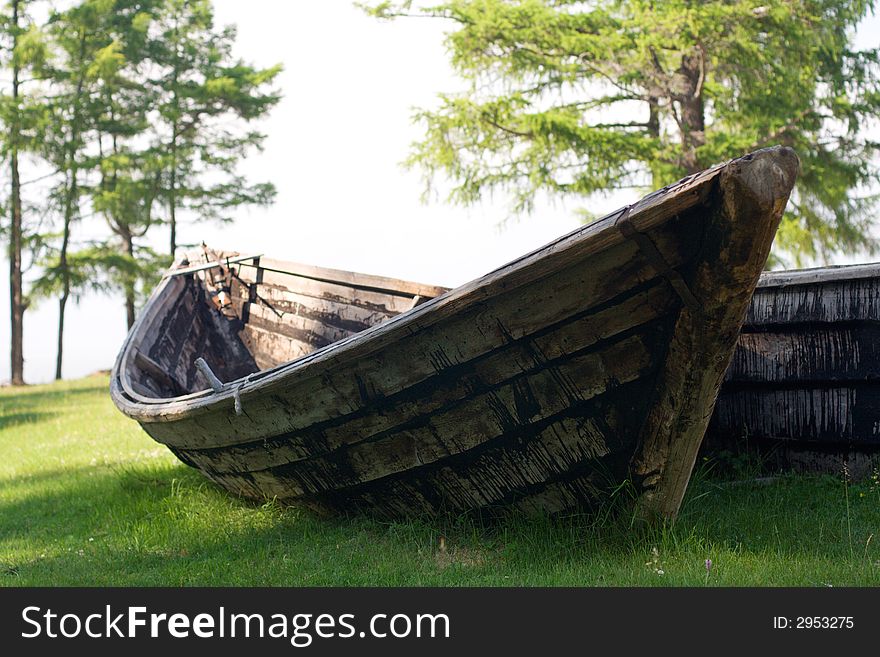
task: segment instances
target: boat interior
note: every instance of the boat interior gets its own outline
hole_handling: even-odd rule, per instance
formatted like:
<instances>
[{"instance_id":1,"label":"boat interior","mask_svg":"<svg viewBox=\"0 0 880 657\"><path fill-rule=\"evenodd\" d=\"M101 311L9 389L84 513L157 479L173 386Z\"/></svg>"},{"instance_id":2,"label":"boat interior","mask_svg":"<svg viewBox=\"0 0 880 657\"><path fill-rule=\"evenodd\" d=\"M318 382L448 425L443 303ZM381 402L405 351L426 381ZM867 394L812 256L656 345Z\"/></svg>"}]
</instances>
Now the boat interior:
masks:
<instances>
[{"instance_id":1,"label":"boat interior","mask_svg":"<svg viewBox=\"0 0 880 657\"><path fill-rule=\"evenodd\" d=\"M447 291L443 288L380 277L292 263L230 252L202 250L188 253L168 274L130 337L123 375L132 392L148 400L161 401L198 392L239 378L289 362L383 322Z\"/></svg>"}]
</instances>

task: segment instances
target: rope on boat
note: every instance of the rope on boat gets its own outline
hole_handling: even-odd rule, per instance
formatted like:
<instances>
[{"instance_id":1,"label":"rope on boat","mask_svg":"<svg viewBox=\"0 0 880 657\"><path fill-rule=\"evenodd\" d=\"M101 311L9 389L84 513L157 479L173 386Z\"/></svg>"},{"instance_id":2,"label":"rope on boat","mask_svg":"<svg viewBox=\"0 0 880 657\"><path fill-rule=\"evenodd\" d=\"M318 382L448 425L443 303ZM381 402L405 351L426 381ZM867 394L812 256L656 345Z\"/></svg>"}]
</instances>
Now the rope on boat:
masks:
<instances>
[{"instance_id":1,"label":"rope on boat","mask_svg":"<svg viewBox=\"0 0 880 657\"><path fill-rule=\"evenodd\" d=\"M236 415L239 416L243 414L243 409L241 399L241 389L244 384L242 383L234 388L233 393L234 403L234 407Z\"/></svg>"},{"instance_id":2,"label":"rope on boat","mask_svg":"<svg viewBox=\"0 0 880 657\"><path fill-rule=\"evenodd\" d=\"M701 305L683 278L665 259L649 236L637 230L630 220L629 215L632 206L627 206L619 217L615 220L615 225L625 238L633 240L639 250L657 273L669 282L673 289L688 309L695 315L701 314Z\"/></svg>"}]
</instances>

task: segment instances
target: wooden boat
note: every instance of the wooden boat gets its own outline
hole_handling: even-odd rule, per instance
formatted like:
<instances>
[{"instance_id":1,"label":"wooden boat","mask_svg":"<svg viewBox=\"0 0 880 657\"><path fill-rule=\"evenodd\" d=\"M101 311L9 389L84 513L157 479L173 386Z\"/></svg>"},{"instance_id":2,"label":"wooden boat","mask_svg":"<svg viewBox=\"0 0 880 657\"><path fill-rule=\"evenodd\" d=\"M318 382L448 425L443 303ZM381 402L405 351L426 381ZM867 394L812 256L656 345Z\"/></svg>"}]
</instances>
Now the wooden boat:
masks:
<instances>
[{"instance_id":1,"label":"wooden boat","mask_svg":"<svg viewBox=\"0 0 880 657\"><path fill-rule=\"evenodd\" d=\"M792 150L775 146L686 178L454 290L223 252L192 254L164 277L126 339L112 373L111 394L118 407L184 461L235 494L303 504L329 512L361 511L393 516L509 507L550 512L596 506L621 481L631 480L640 513L650 517L676 514L752 293L762 269L799 166Z\"/></svg>"},{"instance_id":2,"label":"wooden boat","mask_svg":"<svg viewBox=\"0 0 880 657\"><path fill-rule=\"evenodd\" d=\"M707 441L707 448L757 451L771 468L843 473L845 467L850 477L864 476L880 464L880 263L765 273L762 277L754 296L720 394Z\"/></svg>"}]
</instances>

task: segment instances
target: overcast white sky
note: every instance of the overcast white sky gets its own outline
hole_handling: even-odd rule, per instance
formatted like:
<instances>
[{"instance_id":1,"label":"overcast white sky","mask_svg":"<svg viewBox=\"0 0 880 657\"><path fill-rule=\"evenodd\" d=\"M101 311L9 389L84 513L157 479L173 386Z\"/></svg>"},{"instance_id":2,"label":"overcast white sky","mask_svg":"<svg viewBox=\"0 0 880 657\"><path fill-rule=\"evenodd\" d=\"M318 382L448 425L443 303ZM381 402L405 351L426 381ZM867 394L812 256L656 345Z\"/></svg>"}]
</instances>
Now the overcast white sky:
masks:
<instances>
[{"instance_id":1,"label":"overcast white sky","mask_svg":"<svg viewBox=\"0 0 880 657\"><path fill-rule=\"evenodd\" d=\"M466 282L578 226L573 205L541 203L533 215L499 225L508 215L505 198L486 199L481 206L465 209L440 203L421 204L422 183L418 172L405 171L398 165L421 132L410 120L413 107L433 107L438 92L455 90L462 85L450 71L442 42L444 24L430 20L381 22L364 15L347 0L296 3L282 0L215 0L217 23L239 25L238 54L262 67L281 62L286 67L278 83L285 97L261 127L269 135L264 152L252 155L242 168L255 180L271 180L278 188L277 202L270 208L243 210L234 226L185 226L180 235L181 243L202 241L221 248L264 253L279 258L448 286ZM111 367L126 330L122 299L91 295L69 309L66 322L64 377L69 379ZM31 383L49 381L54 374L57 304L51 300L25 313L25 379ZM8 264L3 260L0 275L0 381L9 379ZM859 29L858 40L862 46L875 45L880 37L880 20L873 16ZM590 209L599 214L636 199L621 195ZM163 233L157 247L167 242Z\"/></svg>"}]
</instances>

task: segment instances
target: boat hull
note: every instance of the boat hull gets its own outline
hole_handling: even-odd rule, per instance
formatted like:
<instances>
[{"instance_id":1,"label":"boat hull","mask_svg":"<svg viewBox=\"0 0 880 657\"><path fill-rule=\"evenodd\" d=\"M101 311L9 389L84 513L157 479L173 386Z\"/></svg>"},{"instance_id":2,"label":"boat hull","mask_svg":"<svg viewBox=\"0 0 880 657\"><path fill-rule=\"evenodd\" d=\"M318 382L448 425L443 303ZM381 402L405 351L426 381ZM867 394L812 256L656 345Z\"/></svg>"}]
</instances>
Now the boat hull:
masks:
<instances>
[{"instance_id":1,"label":"boat hull","mask_svg":"<svg viewBox=\"0 0 880 657\"><path fill-rule=\"evenodd\" d=\"M320 335L349 315L352 295L385 295L356 306L377 313L368 329L352 330L289 361L272 356L276 347L289 356L292 347L271 341L280 334L291 344L306 341L296 321L302 276L231 264L221 276L231 281L224 329L212 315L195 334L209 333L224 339L187 338L188 347L173 349L172 319L182 303L218 277L211 270L167 278L143 313L152 319L133 329L117 361L110 389L118 406L179 457L228 490L252 498L274 498L332 512L362 511L392 516L516 508L545 513L598 506L628 480L641 515L670 517L676 514L744 316L796 174L798 160L788 148L766 150L691 177L450 292L375 283L355 275L306 277L309 285L332 286L311 292L334 307L322 321ZM134 352L161 370L171 368L184 393L200 383L187 361L204 352L229 383L168 398L170 388L136 367ZM215 344L241 345L254 362L241 365L238 345L219 355L210 349ZM255 318L272 324L244 335ZM400 312L408 294L413 308ZM260 370L242 375L236 366Z\"/></svg>"}]
</instances>

